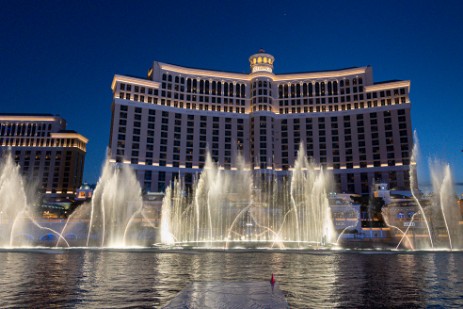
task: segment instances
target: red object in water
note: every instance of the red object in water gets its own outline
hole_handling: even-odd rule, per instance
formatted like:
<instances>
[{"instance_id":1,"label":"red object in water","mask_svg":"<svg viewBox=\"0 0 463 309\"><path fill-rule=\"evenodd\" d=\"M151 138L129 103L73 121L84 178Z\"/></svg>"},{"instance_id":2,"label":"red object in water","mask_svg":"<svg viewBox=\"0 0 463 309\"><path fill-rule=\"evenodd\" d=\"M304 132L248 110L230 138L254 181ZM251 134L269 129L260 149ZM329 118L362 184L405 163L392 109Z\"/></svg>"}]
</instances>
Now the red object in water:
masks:
<instances>
[{"instance_id":1,"label":"red object in water","mask_svg":"<svg viewBox=\"0 0 463 309\"><path fill-rule=\"evenodd\" d=\"M273 285L276 281L274 277L274 276L273 272L270 280L271 285L272 283Z\"/></svg>"}]
</instances>

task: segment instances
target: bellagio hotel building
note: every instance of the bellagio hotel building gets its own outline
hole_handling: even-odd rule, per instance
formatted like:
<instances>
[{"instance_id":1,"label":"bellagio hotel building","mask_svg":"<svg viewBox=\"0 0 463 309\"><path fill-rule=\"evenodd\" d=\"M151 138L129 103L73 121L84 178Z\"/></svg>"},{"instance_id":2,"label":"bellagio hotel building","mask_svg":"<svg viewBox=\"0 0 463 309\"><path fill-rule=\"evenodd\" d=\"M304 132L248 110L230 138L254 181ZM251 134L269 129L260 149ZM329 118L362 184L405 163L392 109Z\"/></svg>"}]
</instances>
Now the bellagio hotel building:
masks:
<instances>
[{"instance_id":1,"label":"bellagio hotel building","mask_svg":"<svg viewBox=\"0 0 463 309\"><path fill-rule=\"evenodd\" d=\"M374 83L371 66L315 72L280 74L273 74L275 58L262 50L249 58L250 74L243 74L184 67L155 61L144 79L115 74L112 84L113 97L110 142L110 160L129 165L134 169L141 184L147 191L163 191L174 178L181 176L188 185L203 170L208 150L221 169L237 170L237 158L240 153L256 173L279 176L288 174L294 164L300 144L306 149L306 154L322 168L333 173L337 192L368 193L374 181L388 182L390 188L408 188L412 138L409 92L410 81L395 80Z\"/></svg>"}]
</instances>

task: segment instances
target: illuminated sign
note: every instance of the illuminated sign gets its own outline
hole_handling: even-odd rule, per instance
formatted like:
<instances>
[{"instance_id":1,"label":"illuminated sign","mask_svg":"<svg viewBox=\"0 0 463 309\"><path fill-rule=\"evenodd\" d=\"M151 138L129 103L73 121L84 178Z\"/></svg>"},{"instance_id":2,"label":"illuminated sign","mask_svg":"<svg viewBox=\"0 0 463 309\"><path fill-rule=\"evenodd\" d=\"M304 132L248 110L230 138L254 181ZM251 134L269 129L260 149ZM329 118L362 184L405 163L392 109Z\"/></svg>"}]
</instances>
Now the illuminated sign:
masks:
<instances>
[{"instance_id":1,"label":"illuminated sign","mask_svg":"<svg viewBox=\"0 0 463 309\"><path fill-rule=\"evenodd\" d=\"M271 68L267 66L253 66L252 69L252 73L257 72L258 72L262 71L272 73L272 68Z\"/></svg>"}]
</instances>

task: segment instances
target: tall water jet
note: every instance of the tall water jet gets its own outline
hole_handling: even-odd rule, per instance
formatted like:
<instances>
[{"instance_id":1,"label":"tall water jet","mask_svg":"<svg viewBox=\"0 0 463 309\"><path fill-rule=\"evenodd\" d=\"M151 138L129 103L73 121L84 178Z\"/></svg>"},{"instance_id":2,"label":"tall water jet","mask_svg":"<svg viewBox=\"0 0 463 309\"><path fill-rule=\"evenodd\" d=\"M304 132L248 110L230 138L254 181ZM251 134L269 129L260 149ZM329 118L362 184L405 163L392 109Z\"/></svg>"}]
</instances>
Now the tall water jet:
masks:
<instances>
[{"instance_id":1,"label":"tall water jet","mask_svg":"<svg viewBox=\"0 0 463 309\"><path fill-rule=\"evenodd\" d=\"M417 176L417 164L419 153L419 146L417 133L415 130L414 135L414 145L411 158L410 165L409 177L410 181L410 187L411 193L419 209L422 218L425 224L427 231L431 248L434 248L433 236L431 230L428 220L427 216L420 200L417 195L416 191L418 187Z\"/></svg>"},{"instance_id":2,"label":"tall water jet","mask_svg":"<svg viewBox=\"0 0 463 309\"><path fill-rule=\"evenodd\" d=\"M28 211L26 194L25 193L23 179L20 173L20 167L13 160L10 153L3 156L0 165L0 226L1 230L0 239L0 247L19 245L32 245L32 236L21 232L22 228L21 227L27 219Z\"/></svg>"},{"instance_id":3,"label":"tall water jet","mask_svg":"<svg viewBox=\"0 0 463 309\"><path fill-rule=\"evenodd\" d=\"M140 224L143 217L143 205L141 188L134 173L129 167L117 165L106 160L103 167L102 174L95 189L92 201L88 234L87 239L87 246L111 247L121 247L134 245L135 243L130 230Z\"/></svg>"},{"instance_id":4,"label":"tall water jet","mask_svg":"<svg viewBox=\"0 0 463 309\"><path fill-rule=\"evenodd\" d=\"M186 192L181 181L176 181L167 192L163 203L161 237L164 244L169 244L173 241L178 244L198 246L222 246L226 248L235 246L258 247L278 246L283 247L289 244L296 247L317 246L335 242L335 233L326 188L329 179L324 172L317 170L314 164L309 163L301 146L293 172L288 176L279 176L275 174L254 174L251 168L239 156L236 170L225 170L214 163L208 153L203 172L194 183L191 192Z\"/></svg>"},{"instance_id":5,"label":"tall water jet","mask_svg":"<svg viewBox=\"0 0 463 309\"><path fill-rule=\"evenodd\" d=\"M328 179L323 170L315 171L315 165L308 162L303 145L301 144L291 177L291 186L290 193L292 208L294 212L294 223L296 231L296 241L320 243L322 244L335 242L335 231L334 227L326 189L328 183Z\"/></svg>"},{"instance_id":6,"label":"tall water jet","mask_svg":"<svg viewBox=\"0 0 463 309\"><path fill-rule=\"evenodd\" d=\"M430 168L433 193L431 198L432 212L431 210L433 224L436 228L436 233L439 237L439 241L440 245L452 249L457 248L461 248L461 237L459 231L458 221L461 216L459 210L456 200L456 196L453 187L453 182L450 167L449 165L436 160L430 160L429 164ZM443 233L446 237L441 237ZM447 241L443 240L447 238Z\"/></svg>"},{"instance_id":7,"label":"tall water jet","mask_svg":"<svg viewBox=\"0 0 463 309\"><path fill-rule=\"evenodd\" d=\"M161 222L160 226L161 232L161 243L168 245L172 245L175 243L175 239L172 233L171 219L172 213L171 215L172 204L171 206L172 200L172 194L171 192L172 190L169 186L166 190L165 195L166 198L163 199L163 204L161 210Z\"/></svg>"},{"instance_id":8,"label":"tall water jet","mask_svg":"<svg viewBox=\"0 0 463 309\"><path fill-rule=\"evenodd\" d=\"M241 221L250 218L253 214L250 208L252 204L251 192L252 188L252 179L250 171L246 168L244 164L238 164L238 171L224 171L214 163L209 153L206 159L205 168L194 186L192 205L194 224L195 229L192 240L195 242L202 242L210 245L215 242L230 239L234 239L239 240L251 237L251 232L246 230L250 230L249 225L243 226ZM256 211L254 215L259 216ZM237 226L238 219L241 219Z\"/></svg>"},{"instance_id":9,"label":"tall water jet","mask_svg":"<svg viewBox=\"0 0 463 309\"><path fill-rule=\"evenodd\" d=\"M415 143L412 154L410 168L410 189L414 203L414 209L406 199L402 200L406 208L400 209L398 213L394 214L389 212L389 206L384 214L385 222L391 227L400 230L401 234L398 246L403 245L413 249L453 249L462 247L461 234L462 227L460 226L461 214L457 204L457 199L453 189L453 183L450 166L437 160L429 160L429 166L432 184L432 193L424 194L418 191L418 184L416 178L416 172L419 152L417 135L415 131ZM391 224L387 218L393 218L392 220L404 225L407 229L401 229L395 225ZM401 207L400 201L389 204L394 208ZM407 238L407 243L403 242ZM393 217L399 216L398 219ZM405 210L408 211L405 215Z\"/></svg>"},{"instance_id":10,"label":"tall water jet","mask_svg":"<svg viewBox=\"0 0 463 309\"><path fill-rule=\"evenodd\" d=\"M37 235L44 231L53 237L59 239L63 239L65 245L70 246L58 232L48 227L41 225L34 216L34 211L30 208L25 188L25 183L23 178L20 173L20 166L15 164L9 151L1 158L0 169L0 247L15 247L36 245L40 242Z\"/></svg>"}]
</instances>

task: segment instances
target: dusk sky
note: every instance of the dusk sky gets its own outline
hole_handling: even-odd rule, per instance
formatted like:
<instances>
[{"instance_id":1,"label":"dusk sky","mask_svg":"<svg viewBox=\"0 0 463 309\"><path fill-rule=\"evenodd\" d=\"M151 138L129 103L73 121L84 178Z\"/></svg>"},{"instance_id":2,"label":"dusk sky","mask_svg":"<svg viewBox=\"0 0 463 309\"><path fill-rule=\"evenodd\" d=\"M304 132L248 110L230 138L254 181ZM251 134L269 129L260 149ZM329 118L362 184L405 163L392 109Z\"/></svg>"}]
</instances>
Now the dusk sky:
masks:
<instances>
[{"instance_id":1,"label":"dusk sky","mask_svg":"<svg viewBox=\"0 0 463 309\"><path fill-rule=\"evenodd\" d=\"M190 67L249 73L248 57L262 48L275 57L275 74L337 69L355 66L372 65L375 81L398 79L411 81L412 125L417 131L421 148L422 163L419 176L422 183L427 182L427 158L437 158L450 164L456 182L463 182L463 100L460 93L463 88L463 1L236 1L12 1L3 1L0 13L0 33L1 113L41 113L58 114L67 120L69 129L75 130L89 138L84 175L85 182L97 183L109 138L112 96L110 87L114 74L119 74L145 77L154 60Z\"/></svg>"}]
</instances>

